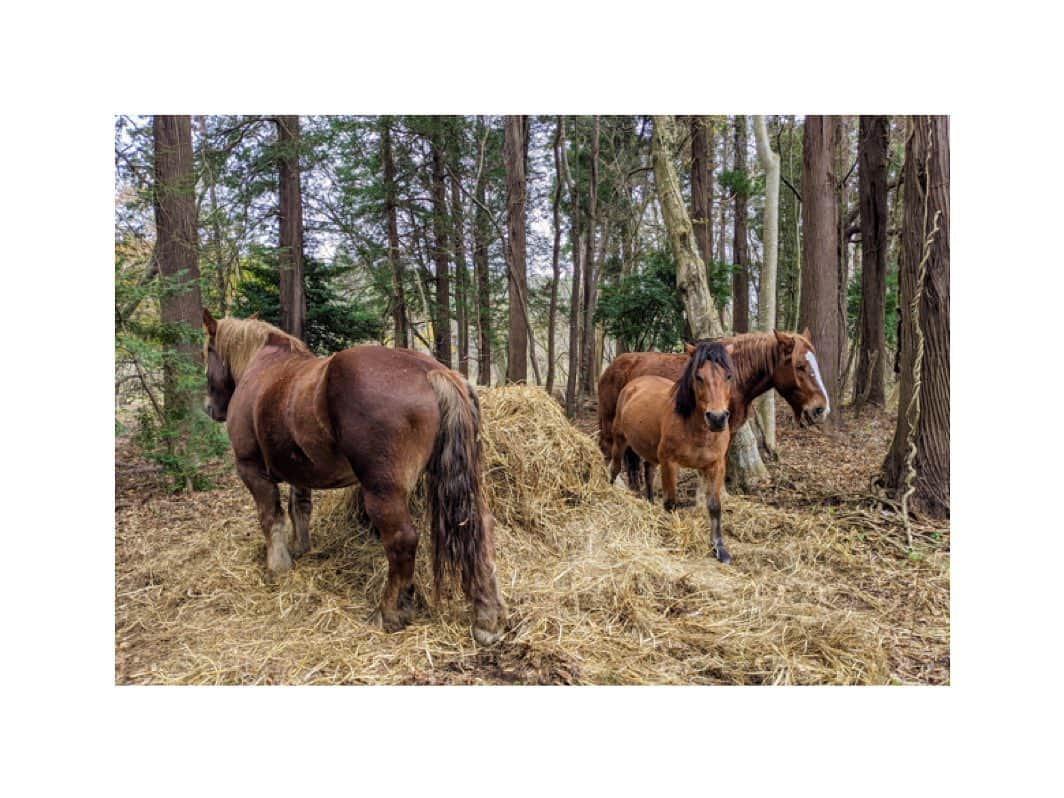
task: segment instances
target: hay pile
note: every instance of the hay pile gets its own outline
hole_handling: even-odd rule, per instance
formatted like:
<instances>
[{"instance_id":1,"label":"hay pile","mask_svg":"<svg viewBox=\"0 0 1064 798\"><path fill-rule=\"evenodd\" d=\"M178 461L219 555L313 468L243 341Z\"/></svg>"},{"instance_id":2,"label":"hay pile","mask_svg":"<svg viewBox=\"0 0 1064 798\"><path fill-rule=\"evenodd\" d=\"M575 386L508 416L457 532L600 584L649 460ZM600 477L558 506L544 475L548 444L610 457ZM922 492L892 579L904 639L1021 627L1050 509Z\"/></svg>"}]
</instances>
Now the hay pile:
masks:
<instances>
[{"instance_id":1,"label":"hay pile","mask_svg":"<svg viewBox=\"0 0 1064 798\"><path fill-rule=\"evenodd\" d=\"M116 568L116 681L123 683L871 683L948 681L949 653L948 539L906 558L893 543L838 521L830 511L784 511L736 496L725 499L724 530L735 564L723 567L712 558L704 508L689 508L670 515L629 494L619 483L611 487L596 444L569 424L555 402L537 387L481 390L486 484L497 522L498 581L510 607L510 629L502 642L486 649L471 639L469 606L457 594L422 610L407 630L387 635L368 623L387 576L385 558L359 510L357 490L316 493L312 550L276 585L265 580L264 548L249 495L234 480L228 490L177 499L160 499L124 509L119 499ZM427 595L432 587L426 539L418 557L417 583Z\"/></svg>"}]
</instances>

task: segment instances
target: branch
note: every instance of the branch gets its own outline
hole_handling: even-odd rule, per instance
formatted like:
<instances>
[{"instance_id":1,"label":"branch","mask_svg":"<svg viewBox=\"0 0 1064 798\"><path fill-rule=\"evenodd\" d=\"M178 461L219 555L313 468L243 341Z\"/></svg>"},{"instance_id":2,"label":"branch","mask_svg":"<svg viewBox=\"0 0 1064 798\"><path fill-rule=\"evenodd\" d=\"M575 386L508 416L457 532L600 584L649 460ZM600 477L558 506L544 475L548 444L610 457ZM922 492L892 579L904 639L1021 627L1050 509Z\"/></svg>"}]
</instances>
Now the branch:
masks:
<instances>
[{"instance_id":1,"label":"branch","mask_svg":"<svg viewBox=\"0 0 1064 798\"><path fill-rule=\"evenodd\" d=\"M781 174L781 179L784 184L791 190L799 203L800 204L802 203L802 199L801 195L798 191L790 182L786 177Z\"/></svg>"}]
</instances>

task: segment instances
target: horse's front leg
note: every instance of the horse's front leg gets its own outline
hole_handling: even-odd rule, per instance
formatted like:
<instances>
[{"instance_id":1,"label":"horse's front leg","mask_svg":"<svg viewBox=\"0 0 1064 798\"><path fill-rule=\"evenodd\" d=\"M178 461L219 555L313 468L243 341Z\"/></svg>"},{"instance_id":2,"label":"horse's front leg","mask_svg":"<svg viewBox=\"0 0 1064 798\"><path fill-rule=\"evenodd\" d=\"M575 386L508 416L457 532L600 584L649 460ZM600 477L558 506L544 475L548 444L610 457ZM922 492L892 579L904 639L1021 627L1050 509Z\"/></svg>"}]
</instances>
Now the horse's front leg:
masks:
<instances>
[{"instance_id":1,"label":"horse's front leg","mask_svg":"<svg viewBox=\"0 0 1064 798\"><path fill-rule=\"evenodd\" d=\"M654 483L654 473L655 465L648 460L644 460L643 464L645 487L645 494L648 501L653 505L654 493L653 485Z\"/></svg>"},{"instance_id":2,"label":"horse's front leg","mask_svg":"<svg viewBox=\"0 0 1064 798\"><path fill-rule=\"evenodd\" d=\"M367 516L379 532L389 565L388 576L378 611L381 627L387 631L398 631L408 623L416 608L417 602L413 582L415 559L418 542L418 533L412 522L409 512L407 494L397 488L376 491L364 490L364 497Z\"/></svg>"},{"instance_id":3,"label":"horse's front leg","mask_svg":"<svg viewBox=\"0 0 1064 798\"><path fill-rule=\"evenodd\" d=\"M236 465L239 476L252 494L256 504L259 520L266 542L268 571L276 576L285 573L291 569L292 563L287 544L287 527L280 503L280 496L277 484L267 477L261 464L253 461L238 460Z\"/></svg>"},{"instance_id":4,"label":"horse's front leg","mask_svg":"<svg viewBox=\"0 0 1064 798\"><path fill-rule=\"evenodd\" d=\"M671 512L677 507L676 496L677 474L677 465L664 456L664 452L659 448L658 454L661 474L661 481L663 497L663 502L665 510Z\"/></svg>"},{"instance_id":5,"label":"horse's front leg","mask_svg":"<svg viewBox=\"0 0 1064 798\"><path fill-rule=\"evenodd\" d=\"M291 557L296 558L306 553L310 547L310 523L312 512L312 497L310 488L303 488L292 485L290 488L288 510L295 534L294 546L290 549Z\"/></svg>"},{"instance_id":6,"label":"horse's front leg","mask_svg":"<svg viewBox=\"0 0 1064 798\"><path fill-rule=\"evenodd\" d=\"M716 558L723 564L731 563L731 557L724 544L721 527L721 496L725 472L723 456L713 465L703 470L703 483L705 488L707 509L709 514L711 530L711 540Z\"/></svg>"}]
</instances>

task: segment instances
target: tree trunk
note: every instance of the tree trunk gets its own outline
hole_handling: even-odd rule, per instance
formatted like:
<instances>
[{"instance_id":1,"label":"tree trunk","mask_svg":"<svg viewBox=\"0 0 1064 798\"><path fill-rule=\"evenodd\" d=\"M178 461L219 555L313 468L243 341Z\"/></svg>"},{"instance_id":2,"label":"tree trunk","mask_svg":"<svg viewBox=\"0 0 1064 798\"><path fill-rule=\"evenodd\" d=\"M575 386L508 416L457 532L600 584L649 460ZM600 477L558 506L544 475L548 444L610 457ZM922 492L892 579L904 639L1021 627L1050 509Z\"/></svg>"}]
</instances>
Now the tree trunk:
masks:
<instances>
[{"instance_id":1,"label":"tree trunk","mask_svg":"<svg viewBox=\"0 0 1064 798\"><path fill-rule=\"evenodd\" d=\"M468 312L468 284L464 229L464 214L458 175L454 171L451 176L451 192L454 250L455 270L455 305L458 339L458 365L460 373L469 378L469 335Z\"/></svg>"},{"instance_id":2,"label":"tree trunk","mask_svg":"<svg viewBox=\"0 0 1064 798\"><path fill-rule=\"evenodd\" d=\"M431 185L433 228L433 258L435 266L435 301L434 325L435 358L449 368L453 366L450 320L450 275L448 239L448 212L446 198L444 159L444 147L441 138L442 117L434 117L432 124L432 135L430 140L431 158Z\"/></svg>"},{"instance_id":3,"label":"tree trunk","mask_svg":"<svg viewBox=\"0 0 1064 798\"><path fill-rule=\"evenodd\" d=\"M584 279L583 312L583 331L581 365L581 393L585 396L591 397L595 394L598 376L595 357L595 325L593 320L597 301L598 271L596 266L595 247L596 242L595 231L599 225L597 204L600 118L594 115L593 124L591 165L589 186L586 249L583 271ZM602 243L605 244L605 230L601 230Z\"/></svg>"},{"instance_id":4,"label":"tree trunk","mask_svg":"<svg viewBox=\"0 0 1064 798\"><path fill-rule=\"evenodd\" d=\"M735 191L735 210L733 256L734 270L732 276L733 310L733 329L736 334L749 332L749 279L748 270L749 260L747 242L747 192L743 189ZM746 116L737 114L734 118L734 140L735 144L734 163L734 171L746 177L746 153L747 147Z\"/></svg>"},{"instance_id":5,"label":"tree trunk","mask_svg":"<svg viewBox=\"0 0 1064 798\"><path fill-rule=\"evenodd\" d=\"M903 237L899 280L902 327L900 395L896 434L883 466L884 485L898 496L905 492L910 442L915 446L913 492L908 505L917 512L936 518L950 517L950 287L949 120L947 116L913 117L905 156Z\"/></svg>"},{"instance_id":6,"label":"tree trunk","mask_svg":"<svg viewBox=\"0 0 1064 798\"><path fill-rule=\"evenodd\" d=\"M571 219L570 238L573 261L573 269L571 289L568 352L568 366L566 390L566 415L571 418L576 413L578 380L580 365L581 320L581 284L582 280L581 255L583 253L579 193L576 188L576 180L569 180L569 187L571 202ZM567 163L563 150L563 165ZM568 168L565 173L570 174Z\"/></svg>"},{"instance_id":7,"label":"tree trunk","mask_svg":"<svg viewBox=\"0 0 1064 798\"><path fill-rule=\"evenodd\" d=\"M300 133L298 116L277 116L278 140L280 149L279 168L279 256L281 320L282 329L297 338L304 339L307 309L304 282L303 228L301 185L299 161Z\"/></svg>"},{"instance_id":8,"label":"tree trunk","mask_svg":"<svg viewBox=\"0 0 1064 798\"><path fill-rule=\"evenodd\" d=\"M671 160L673 137L672 117L655 116L652 152L656 186L671 245L677 264L677 284L682 297L693 337L699 339L723 337L723 328L710 294L706 269L694 243L690 219L683 203L675 170ZM767 470L762 462L755 438L748 424L743 424L732 436L727 470L732 486L740 490L749 489L767 477Z\"/></svg>"},{"instance_id":9,"label":"tree trunk","mask_svg":"<svg viewBox=\"0 0 1064 798\"><path fill-rule=\"evenodd\" d=\"M828 116L807 116L804 125L803 151L802 212L803 240L799 325L810 328L813 345L817 352L820 370L830 401L838 402L840 397L838 381L841 373L842 342L839 335L838 283L839 274L836 182L832 170L837 123L837 118ZM829 422L839 414L829 416Z\"/></svg>"},{"instance_id":10,"label":"tree trunk","mask_svg":"<svg viewBox=\"0 0 1064 798\"><path fill-rule=\"evenodd\" d=\"M691 178L691 215L693 230L703 261L709 269L713 261L713 240L712 229L713 207L713 122L709 116L691 116L691 151L692 155Z\"/></svg>"},{"instance_id":11,"label":"tree trunk","mask_svg":"<svg viewBox=\"0 0 1064 798\"><path fill-rule=\"evenodd\" d=\"M555 172L555 189L552 207L552 216L554 233L552 251L552 277L548 321L548 329L546 390L548 394L553 395L555 375L555 343L558 287L560 276L560 268L559 264L561 235L560 210L563 180L561 162L561 148L564 137L564 117L558 115L553 148Z\"/></svg>"},{"instance_id":12,"label":"tree trunk","mask_svg":"<svg viewBox=\"0 0 1064 798\"><path fill-rule=\"evenodd\" d=\"M862 264L861 278L862 298L860 318L860 345L854 383L854 405L867 402L881 406L885 403L884 370L886 351L884 320L885 310L887 266L887 167L889 136L889 116L860 116L859 181Z\"/></svg>"},{"instance_id":13,"label":"tree trunk","mask_svg":"<svg viewBox=\"0 0 1064 798\"><path fill-rule=\"evenodd\" d=\"M399 244L394 158L392 149L391 128L391 117L382 117L381 141L383 174L385 197L385 219L388 243L388 258L391 269L392 283L393 345L397 348L406 348L410 346L402 266Z\"/></svg>"},{"instance_id":14,"label":"tree trunk","mask_svg":"<svg viewBox=\"0 0 1064 798\"><path fill-rule=\"evenodd\" d=\"M491 235L490 223L486 209L486 177L484 165L480 165L474 192L476 198L473 223L473 261L477 291L478 345L477 384L485 386L491 386L491 345L492 337L490 288L488 267L489 243ZM482 118L478 117L477 126L478 136L482 141L487 134L483 131Z\"/></svg>"},{"instance_id":15,"label":"tree trunk","mask_svg":"<svg viewBox=\"0 0 1064 798\"><path fill-rule=\"evenodd\" d=\"M170 421L182 419L194 405L195 395L181 379L182 360L202 369L202 347L195 341L202 324L202 311L199 282L197 222L191 124L189 116L153 116L156 239L155 258L164 284L160 293L160 318L163 324L167 349L164 361L164 412Z\"/></svg>"},{"instance_id":16,"label":"tree trunk","mask_svg":"<svg viewBox=\"0 0 1064 798\"><path fill-rule=\"evenodd\" d=\"M672 158L674 142L674 122L671 116L653 116L652 156L656 187L671 247L677 264L677 282L692 334L697 339L724 336L723 328L710 294L706 269L695 244L691 222L684 204Z\"/></svg>"},{"instance_id":17,"label":"tree trunk","mask_svg":"<svg viewBox=\"0 0 1064 798\"><path fill-rule=\"evenodd\" d=\"M525 215L526 197L524 148L526 120L524 116L504 116L504 157L507 185L508 231L507 241L508 285L509 312L507 382L522 383L527 381L528 341L526 307L527 288Z\"/></svg>"},{"instance_id":18,"label":"tree trunk","mask_svg":"<svg viewBox=\"0 0 1064 798\"><path fill-rule=\"evenodd\" d=\"M765 200L763 229L764 257L760 280L758 308L758 327L763 332L772 332L776 326L776 299L779 234L779 212L780 156L771 150L764 116L754 116L754 129L759 159L765 172ZM764 436L765 447L772 453L776 452L775 391L768 391L755 401L755 411L758 416Z\"/></svg>"}]
</instances>

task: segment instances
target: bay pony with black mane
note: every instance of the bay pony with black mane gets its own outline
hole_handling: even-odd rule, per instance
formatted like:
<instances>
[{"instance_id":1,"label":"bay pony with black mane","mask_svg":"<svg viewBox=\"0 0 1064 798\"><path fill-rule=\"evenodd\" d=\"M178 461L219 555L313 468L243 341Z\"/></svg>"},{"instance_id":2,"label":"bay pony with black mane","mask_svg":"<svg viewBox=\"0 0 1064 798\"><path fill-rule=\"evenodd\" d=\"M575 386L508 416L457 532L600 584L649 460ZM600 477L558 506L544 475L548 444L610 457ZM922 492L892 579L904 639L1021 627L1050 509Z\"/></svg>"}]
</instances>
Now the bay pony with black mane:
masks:
<instances>
[{"instance_id":1,"label":"bay pony with black mane","mask_svg":"<svg viewBox=\"0 0 1064 798\"><path fill-rule=\"evenodd\" d=\"M505 626L505 606L497 588L494 559L494 520L485 503L482 486L478 401L474 390L462 376L429 357L410 350L361 345L326 357L315 357L301 341L264 322L252 319L214 318L205 310L208 413L214 420L226 423L239 475L253 496L266 545L268 571L284 574L310 546L311 491L361 484L367 515L379 533L390 566L377 617L385 630L394 631L408 623L415 609L414 565L419 536L409 513L409 496L422 473L426 471L436 593L446 572L455 575L473 606L473 636L484 645L500 638ZM289 546L288 525L280 505L279 483L291 485L288 512L295 539Z\"/></svg>"},{"instance_id":2,"label":"bay pony with black mane","mask_svg":"<svg viewBox=\"0 0 1064 798\"><path fill-rule=\"evenodd\" d=\"M735 370L730 407L730 428L734 431L746 421L750 405L755 398L774 387L792 409L797 423L801 426L822 421L830 411L829 399L821 378L814 348L807 328L801 334L782 332L744 334L719 340L729 347ZM608 462L612 453L612 429L619 395L628 381L644 375L656 375L675 381L682 375L694 347L687 343L685 353L634 352L618 355L604 371L598 382L599 438L600 448Z\"/></svg>"},{"instance_id":3,"label":"bay pony with black mane","mask_svg":"<svg viewBox=\"0 0 1064 798\"><path fill-rule=\"evenodd\" d=\"M633 452L643 460L646 497L653 503L653 473L655 464L660 466L665 508L671 511L676 505L677 466L698 469L702 475L711 527L711 540L716 558L725 564L732 560L723 542L721 527L721 489L723 485L727 451L730 440L730 406L735 373L728 347L719 343L701 343L689 352L685 368L677 381L652 375L638 377L628 382L620 393L612 431L611 482L616 478L624 461L628 464L630 485L635 487L639 477L632 471L639 466L629 453Z\"/></svg>"}]
</instances>

